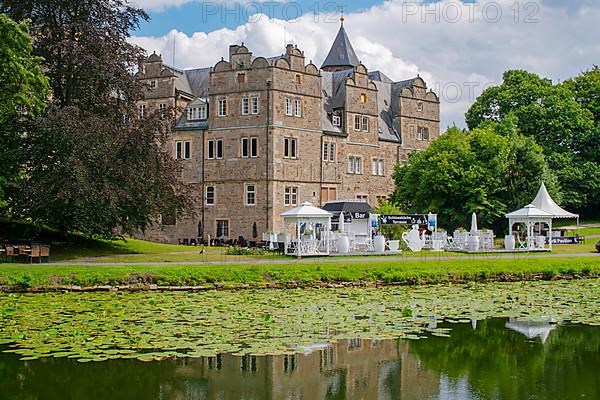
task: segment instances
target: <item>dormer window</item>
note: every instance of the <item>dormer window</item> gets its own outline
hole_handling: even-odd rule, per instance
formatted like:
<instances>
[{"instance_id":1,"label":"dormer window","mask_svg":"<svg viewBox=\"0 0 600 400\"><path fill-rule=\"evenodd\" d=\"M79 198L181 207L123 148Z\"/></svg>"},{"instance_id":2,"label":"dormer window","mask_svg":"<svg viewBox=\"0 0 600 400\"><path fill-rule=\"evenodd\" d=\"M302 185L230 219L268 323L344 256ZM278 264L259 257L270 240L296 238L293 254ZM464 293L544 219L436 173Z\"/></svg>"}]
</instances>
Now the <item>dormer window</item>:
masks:
<instances>
[{"instance_id":1,"label":"dormer window","mask_svg":"<svg viewBox=\"0 0 600 400\"><path fill-rule=\"evenodd\" d=\"M153 89L157 88L157 81L155 80L151 80L150 79L149 84L150 89Z\"/></svg>"},{"instance_id":2,"label":"dormer window","mask_svg":"<svg viewBox=\"0 0 600 400\"><path fill-rule=\"evenodd\" d=\"M333 115L332 118L332 122L334 126L339 127L341 126L341 117L337 115Z\"/></svg>"},{"instance_id":3,"label":"dormer window","mask_svg":"<svg viewBox=\"0 0 600 400\"><path fill-rule=\"evenodd\" d=\"M188 121L205 120L207 117L207 108L204 104L203 106L189 107L187 111L187 117Z\"/></svg>"}]
</instances>

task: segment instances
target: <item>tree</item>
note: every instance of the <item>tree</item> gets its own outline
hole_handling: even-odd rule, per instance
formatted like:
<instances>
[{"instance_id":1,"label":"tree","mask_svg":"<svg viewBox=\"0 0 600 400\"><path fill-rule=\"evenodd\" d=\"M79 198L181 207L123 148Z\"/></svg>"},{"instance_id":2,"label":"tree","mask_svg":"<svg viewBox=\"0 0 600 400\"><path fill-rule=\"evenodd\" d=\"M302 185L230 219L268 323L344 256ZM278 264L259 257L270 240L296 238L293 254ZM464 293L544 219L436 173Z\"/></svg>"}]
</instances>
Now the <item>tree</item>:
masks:
<instances>
[{"instance_id":1,"label":"tree","mask_svg":"<svg viewBox=\"0 0 600 400\"><path fill-rule=\"evenodd\" d=\"M128 42L129 32L147 18L147 14L123 0L21 0L4 2L1 9L18 19L29 18L35 42L35 54L45 57L44 67L48 74L52 91L52 104L44 118L38 118L21 144L26 156L21 161L25 172L12 189L11 209L14 215L66 231L78 231L89 235L98 234L109 236L119 227L127 233L142 228L165 210L184 211L186 189L177 177L179 166L165 151L167 138L173 124L172 115L155 113L142 119L138 117L137 102L142 97L142 86L132 73L144 50Z\"/></svg>"},{"instance_id":2,"label":"tree","mask_svg":"<svg viewBox=\"0 0 600 400\"><path fill-rule=\"evenodd\" d=\"M554 178L547 172L545 160L540 147L530 138L525 137L517 132L513 121L509 120L501 124L489 123L470 132L452 128L435 140L427 150L410 154L408 165L397 165L394 175L396 188L392 198L395 203L411 212L418 213L432 212L437 214L441 225L451 228L467 225L472 212L476 212L481 223L490 227L499 228L504 226L504 214L523 205L523 199L532 200L543 178L548 183L552 192L554 188Z\"/></svg>"},{"instance_id":3,"label":"tree","mask_svg":"<svg viewBox=\"0 0 600 400\"><path fill-rule=\"evenodd\" d=\"M511 117L516 123L519 131L532 138L542 146L549 166L558 178L558 182L564 195L563 205L598 217L600 208L600 176L597 172L600 168L600 129L598 124L600 89L600 71L595 68L561 84L554 85L550 80L541 78L535 74L519 70L504 72L502 85L489 88L475 101L466 114L467 124L471 130L491 121L497 122Z\"/></svg>"},{"instance_id":4,"label":"tree","mask_svg":"<svg viewBox=\"0 0 600 400\"><path fill-rule=\"evenodd\" d=\"M41 113L45 107L45 102L48 92L48 82L43 74L40 65L42 59L32 56L32 40L28 32L28 27L26 23L18 24L5 15L0 14L0 36L2 40L0 44L0 208L5 204L3 187L9 181L15 178L19 172L20 139L28 122L33 117Z\"/></svg>"}]
</instances>

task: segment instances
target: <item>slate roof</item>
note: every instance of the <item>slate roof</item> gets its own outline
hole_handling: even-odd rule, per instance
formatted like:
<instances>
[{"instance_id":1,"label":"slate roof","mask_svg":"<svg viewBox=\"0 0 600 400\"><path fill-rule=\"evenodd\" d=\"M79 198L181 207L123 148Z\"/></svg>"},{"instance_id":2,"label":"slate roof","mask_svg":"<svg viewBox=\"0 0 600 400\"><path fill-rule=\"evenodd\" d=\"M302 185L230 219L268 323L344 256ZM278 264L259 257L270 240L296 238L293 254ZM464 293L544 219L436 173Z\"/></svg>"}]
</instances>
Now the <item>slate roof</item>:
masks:
<instances>
[{"instance_id":1,"label":"slate roof","mask_svg":"<svg viewBox=\"0 0 600 400\"><path fill-rule=\"evenodd\" d=\"M322 65L321 69L328 67L353 67L359 64L359 60L345 31L343 24L342 24L328 55Z\"/></svg>"}]
</instances>

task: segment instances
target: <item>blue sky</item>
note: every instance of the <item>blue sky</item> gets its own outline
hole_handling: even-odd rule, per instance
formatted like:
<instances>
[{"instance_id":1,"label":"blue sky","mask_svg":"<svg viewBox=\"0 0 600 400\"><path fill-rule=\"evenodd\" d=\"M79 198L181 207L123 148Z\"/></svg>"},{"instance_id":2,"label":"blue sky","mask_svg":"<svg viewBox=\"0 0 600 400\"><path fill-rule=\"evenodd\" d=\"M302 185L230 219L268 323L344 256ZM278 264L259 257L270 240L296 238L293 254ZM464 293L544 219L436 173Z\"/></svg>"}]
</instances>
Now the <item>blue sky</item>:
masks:
<instances>
[{"instance_id":1,"label":"blue sky","mask_svg":"<svg viewBox=\"0 0 600 400\"><path fill-rule=\"evenodd\" d=\"M600 45L597 25L600 20L600 0L476 0L463 1L457 0L371 0L351 1L347 0L325 1L305 0L277 2L262 0L219 0L212 2L197 0L135 0L137 5L147 10L152 19L134 32L131 41L143 47L149 53L155 52L162 55L164 60L180 68L210 67L227 55L229 45L244 42L257 56L273 56L283 53L286 43L294 43L305 52L307 61L311 60L318 65L323 61L339 28L338 6L344 5L346 17L346 30L360 59L370 71L381 70L394 80L408 79L420 74L441 99L442 129L453 124L464 127L464 114L474 99L486 86L501 83L503 71L511 69L524 69L556 81L570 78L590 68L600 60ZM256 20L255 12L269 15ZM457 9L460 18L452 17Z\"/></svg>"}]
</instances>

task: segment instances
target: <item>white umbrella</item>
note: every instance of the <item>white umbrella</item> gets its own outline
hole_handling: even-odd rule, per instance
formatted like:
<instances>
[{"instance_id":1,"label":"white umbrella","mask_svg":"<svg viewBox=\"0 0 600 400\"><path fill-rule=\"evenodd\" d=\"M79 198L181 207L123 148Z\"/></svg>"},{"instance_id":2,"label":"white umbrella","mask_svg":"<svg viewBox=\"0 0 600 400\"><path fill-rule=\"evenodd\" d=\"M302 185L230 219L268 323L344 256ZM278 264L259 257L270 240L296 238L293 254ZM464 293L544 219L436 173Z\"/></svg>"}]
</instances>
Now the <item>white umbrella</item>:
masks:
<instances>
[{"instance_id":1,"label":"white umbrella","mask_svg":"<svg viewBox=\"0 0 600 400\"><path fill-rule=\"evenodd\" d=\"M478 231L477 222L477 218L475 212L473 212L471 220L471 228L470 232L472 233L476 233Z\"/></svg>"},{"instance_id":2,"label":"white umbrella","mask_svg":"<svg viewBox=\"0 0 600 400\"><path fill-rule=\"evenodd\" d=\"M342 210L339 215L339 230L340 232L344 232L345 231L344 222L344 214Z\"/></svg>"}]
</instances>

